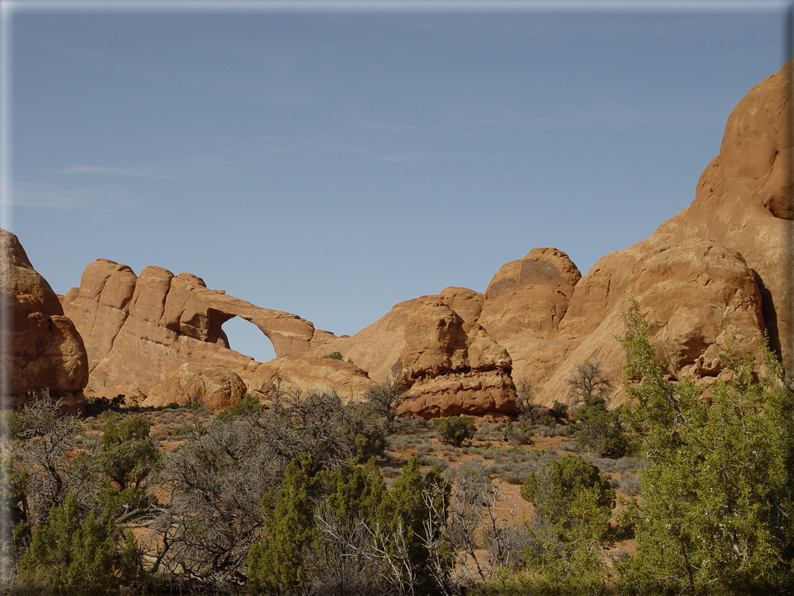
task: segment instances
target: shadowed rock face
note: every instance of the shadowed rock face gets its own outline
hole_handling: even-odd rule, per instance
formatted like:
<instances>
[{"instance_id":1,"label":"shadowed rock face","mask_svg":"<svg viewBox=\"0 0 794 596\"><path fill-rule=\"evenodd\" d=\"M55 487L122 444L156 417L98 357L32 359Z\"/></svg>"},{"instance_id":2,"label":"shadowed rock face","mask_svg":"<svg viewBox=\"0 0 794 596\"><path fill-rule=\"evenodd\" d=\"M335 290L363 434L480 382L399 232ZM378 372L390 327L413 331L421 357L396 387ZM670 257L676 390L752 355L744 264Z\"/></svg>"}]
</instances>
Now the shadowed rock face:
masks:
<instances>
[{"instance_id":1,"label":"shadowed rock face","mask_svg":"<svg viewBox=\"0 0 794 596\"><path fill-rule=\"evenodd\" d=\"M7 309L7 317L2 326L2 345L9 347L2 360L2 379L9 384L1 390L12 399L10 405L16 405L22 401L27 393L49 389L52 396L66 397L67 407L73 409L82 403L81 391L86 385L88 377L88 365L85 347L71 320L65 317L58 297L43 277L35 271L17 237L8 231L0 229L0 296Z\"/></svg>"},{"instance_id":2,"label":"shadowed rock face","mask_svg":"<svg viewBox=\"0 0 794 596\"><path fill-rule=\"evenodd\" d=\"M306 353L315 342L326 336L328 332L317 332L311 323L290 313L262 308L226 294L221 290L210 290L200 278L184 273L177 275L158 267L146 267L138 277L128 266L100 258L84 270L80 286L69 291L64 298L64 308L83 337L87 348L90 373L88 388L99 395L123 393L128 395L141 394L145 396L158 389L163 381L186 361L224 366L244 380L250 379L260 362L231 350L221 324L237 315L255 325L272 341L277 357Z\"/></svg>"}]
</instances>

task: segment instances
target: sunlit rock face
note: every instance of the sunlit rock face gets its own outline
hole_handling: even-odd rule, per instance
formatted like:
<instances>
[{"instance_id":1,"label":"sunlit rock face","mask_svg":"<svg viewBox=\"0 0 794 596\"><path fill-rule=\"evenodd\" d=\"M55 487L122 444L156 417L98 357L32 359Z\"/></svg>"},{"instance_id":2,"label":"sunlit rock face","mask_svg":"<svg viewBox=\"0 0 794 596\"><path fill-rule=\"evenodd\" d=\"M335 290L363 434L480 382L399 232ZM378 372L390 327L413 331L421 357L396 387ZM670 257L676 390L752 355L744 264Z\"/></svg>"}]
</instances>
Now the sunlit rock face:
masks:
<instances>
[{"instance_id":1,"label":"sunlit rock face","mask_svg":"<svg viewBox=\"0 0 794 596\"><path fill-rule=\"evenodd\" d=\"M89 371L88 390L98 395L147 395L161 388L162 383L182 365L189 362L223 366L245 381L249 380L261 363L231 349L221 325L236 315L254 324L270 339L278 356L307 353L314 343L325 340L330 334L316 330L310 322L290 313L262 308L218 290L210 290L200 278L186 273L175 275L160 267L148 266L138 276L127 266L103 258L87 266L82 276L80 286L69 291L63 301L64 309L84 339L87 350Z\"/></svg>"}]
</instances>

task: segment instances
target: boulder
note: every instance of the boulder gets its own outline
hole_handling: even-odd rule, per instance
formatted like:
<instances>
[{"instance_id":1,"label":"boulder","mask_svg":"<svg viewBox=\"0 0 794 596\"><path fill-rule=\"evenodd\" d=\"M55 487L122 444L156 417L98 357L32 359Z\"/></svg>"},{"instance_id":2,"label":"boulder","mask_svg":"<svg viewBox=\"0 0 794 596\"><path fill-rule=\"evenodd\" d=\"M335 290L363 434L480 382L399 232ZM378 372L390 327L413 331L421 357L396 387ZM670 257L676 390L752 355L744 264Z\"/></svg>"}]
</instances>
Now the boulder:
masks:
<instances>
[{"instance_id":1,"label":"boulder","mask_svg":"<svg viewBox=\"0 0 794 596\"><path fill-rule=\"evenodd\" d=\"M365 392L374 384L366 372L354 364L333 358L301 355L278 358L259 366L249 384L249 391L266 400L271 393L273 388L277 386L284 391L298 392L304 395L314 393L337 391L344 402L361 401Z\"/></svg>"},{"instance_id":2,"label":"boulder","mask_svg":"<svg viewBox=\"0 0 794 596\"><path fill-rule=\"evenodd\" d=\"M160 388L155 390L143 403L143 407L164 407L173 403L183 406L195 403L202 405L215 412L219 412L240 401L246 392L246 385L239 376L227 368L218 364L195 363L185 363L180 366L165 380Z\"/></svg>"},{"instance_id":3,"label":"boulder","mask_svg":"<svg viewBox=\"0 0 794 596\"><path fill-rule=\"evenodd\" d=\"M88 362L84 344L72 321L65 316L58 297L44 278L34 269L17 237L12 233L0 228L0 298L4 301L7 317L2 327L2 343L10 348L2 356L2 394L11 400L11 406L22 404L29 392L40 392L47 389L52 397L63 397L70 410L79 409L82 403L82 391L88 380Z\"/></svg>"}]
</instances>

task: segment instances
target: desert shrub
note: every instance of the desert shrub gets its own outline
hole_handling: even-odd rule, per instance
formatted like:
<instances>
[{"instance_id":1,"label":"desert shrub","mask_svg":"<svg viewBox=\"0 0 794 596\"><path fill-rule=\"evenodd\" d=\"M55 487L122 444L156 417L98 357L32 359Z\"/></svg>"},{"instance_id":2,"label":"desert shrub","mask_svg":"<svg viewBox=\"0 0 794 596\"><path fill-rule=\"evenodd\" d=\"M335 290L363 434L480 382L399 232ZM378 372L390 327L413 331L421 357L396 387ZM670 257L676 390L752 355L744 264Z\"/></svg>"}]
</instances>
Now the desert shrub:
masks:
<instances>
[{"instance_id":1,"label":"desert shrub","mask_svg":"<svg viewBox=\"0 0 794 596\"><path fill-rule=\"evenodd\" d=\"M123 534L107 513L98 518L93 509L83 518L79 515L77 499L71 491L63 504L52 506L47 523L38 527L33 533L31 544L21 559L18 572L21 583L39 593L68 596L79 594L89 596L116 593L121 586L130 585L138 575L139 565L138 551L130 534Z\"/></svg>"},{"instance_id":2,"label":"desert shrub","mask_svg":"<svg viewBox=\"0 0 794 596\"><path fill-rule=\"evenodd\" d=\"M301 461L294 460L286 467L284 480L280 489L268 491L262 501L265 517L264 524L265 532L263 541L251 546L247 556L248 564L248 588L255 593L284 592L305 584L308 578L305 560L308 552L316 547L319 537L314 522L312 499L316 492L318 483L308 457L304 456Z\"/></svg>"},{"instance_id":3,"label":"desert shrub","mask_svg":"<svg viewBox=\"0 0 794 596\"><path fill-rule=\"evenodd\" d=\"M358 428L353 437L353 446L354 456L357 462L362 463L367 461L373 457L381 457L384 453L388 445L385 430L382 425L376 423L370 420L364 419L358 421Z\"/></svg>"},{"instance_id":4,"label":"desert shrub","mask_svg":"<svg viewBox=\"0 0 794 596\"><path fill-rule=\"evenodd\" d=\"M386 466L381 469L382 475L386 478L394 478L400 475L400 470L390 466Z\"/></svg>"},{"instance_id":5,"label":"desert shrub","mask_svg":"<svg viewBox=\"0 0 794 596\"><path fill-rule=\"evenodd\" d=\"M417 443L415 438L411 436L393 434L387 437L387 447L389 450L398 451L407 450Z\"/></svg>"},{"instance_id":6,"label":"desert shrub","mask_svg":"<svg viewBox=\"0 0 794 596\"><path fill-rule=\"evenodd\" d=\"M344 358L341 352L336 351L326 355L326 358L343 361Z\"/></svg>"},{"instance_id":7,"label":"desert shrub","mask_svg":"<svg viewBox=\"0 0 794 596\"><path fill-rule=\"evenodd\" d=\"M473 417L450 416L445 418L438 418L433 420L434 428L444 442L455 447L460 447L464 441L471 439L474 435L476 431Z\"/></svg>"},{"instance_id":8,"label":"desert shrub","mask_svg":"<svg viewBox=\"0 0 794 596\"><path fill-rule=\"evenodd\" d=\"M639 494L640 490L640 486L641 476L636 473L627 471L627 472L622 473L619 486L624 493L630 496L635 496Z\"/></svg>"},{"instance_id":9,"label":"desert shrub","mask_svg":"<svg viewBox=\"0 0 794 596\"><path fill-rule=\"evenodd\" d=\"M535 512L527 528L530 538L530 547L525 550L528 565L533 569L533 574L526 578L528 594L599 594L605 592L605 580L612 574L605 562L600 548L609 542L610 530L608 523L614 503L615 494L608 481L601 476L597 467L579 456L567 455L560 459L544 464L539 471L531 474L520 490L521 496L535 505Z\"/></svg>"},{"instance_id":10,"label":"desert shrub","mask_svg":"<svg viewBox=\"0 0 794 596\"><path fill-rule=\"evenodd\" d=\"M430 429L431 425L429 421L422 418L411 418L403 416L397 416L393 422L392 432L409 435L414 435L420 433L424 433Z\"/></svg>"},{"instance_id":11,"label":"desert shrub","mask_svg":"<svg viewBox=\"0 0 794 596\"><path fill-rule=\"evenodd\" d=\"M506 471L499 477L504 481L510 484L516 485L523 484L522 480L520 476L514 472L510 471Z\"/></svg>"},{"instance_id":12,"label":"desert shrub","mask_svg":"<svg viewBox=\"0 0 794 596\"><path fill-rule=\"evenodd\" d=\"M415 451L415 455L420 458L428 456L434 450L432 445L428 444L420 444Z\"/></svg>"},{"instance_id":13,"label":"desert shrub","mask_svg":"<svg viewBox=\"0 0 794 596\"><path fill-rule=\"evenodd\" d=\"M449 467L449 462L443 458L423 456L419 458L421 466L434 467L442 471Z\"/></svg>"},{"instance_id":14,"label":"desert shrub","mask_svg":"<svg viewBox=\"0 0 794 596\"><path fill-rule=\"evenodd\" d=\"M595 505L600 508L607 510L607 519L613 505L615 496L607 481L601 476L599 468L579 456L568 455L556 461L552 461L544 465L540 473L532 473L521 490L521 496L526 500L534 503L536 507L545 517L553 522L565 522L574 502L584 492L589 492Z\"/></svg>"},{"instance_id":15,"label":"desert shrub","mask_svg":"<svg viewBox=\"0 0 794 596\"><path fill-rule=\"evenodd\" d=\"M159 536L159 551L152 554L169 570L194 577L204 591L233 583L244 572L249 548L261 539L262 499L266 494L275 494L282 485L286 468L292 460L305 461L312 468L305 473L312 477L322 470L331 470L354 461L360 456L362 445L357 439L363 429L360 413L355 407L343 405L336 393L275 395L270 407L261 417L237 416L230 421L214 420L194 428L187 442L181 448L167 453L157 478L161 488L171 496L169 506L160 512L152 525Z\"/></svg>"},{"instance_id":16,"label":"desert shrub","mask_svg":"<svg viewBox=\"0 0 794 596\"><path fill-rule=\"evenodd\" d=\"M241 400L216 415L216 420L223 422L230 421L234 418L239 417L248 417L257 418L263 415L264 411L264 407L256 396L251 394L246 393Z\"/></svg>"},{"instance_id":17,"label":"desert shrub","mask_svg":"<svg viewBox=\"0 0 794 596\"><path fill-rule=\"evenodd\" d=\"M288 467L281 491L268 493L263 502L265 521L264 540L250 549L248 560L248 590L254 593L336 593L434 593L435 583L426 564L429 556L428 538L437 535L436 524L428 515L426 496L431 493L443 499L448 489L436 469L423 476L417 458L411 458L389 492L373 463L363 467L343 466L332 472L312 473L313 467L305 457L299 462L295 459Z\"/></svg>"},{"instance_id":18,"label":"desert shrub","mask_svg":"<svg viewBox=\"0 0 794 596\"><path fill-rule=\"evenodd\" d=\"M528 422L524 421L521 421L517 424L513 424L512 421L508 421L503 429L503 434L504 440L509 442L514 445L526 445L531 444L533 432Z\"/></svg>"},{"instance_id":19,"label":"desert shrub","mask_svg":"<svg viewBox=\"0 0 794 596\"><path fill-rule=\"evenodd\" d=\"M576 440L580 446L593 451L603 457L619 458L626 454L628 443L624 435L618 411L608 411L603 393L582 396L585 404L575 410L574 415L575 425L571 428L578 433Z\"/></svg>"},{"instance_id":20,"label":"desert shrub","mask_svg":"<svg viewBox=\"0 0 794 596\"><path fill-rule=\"evenodd\" d=\"M490 436L493 431L493 427L490 423L486 422L482 422L478 427L476 432L474 438L478 440L483 440Z\"/></svg>"},{"instance_id":21,"label":"desert shrub","mask_svg":"<svg viewBox=\"0 0 794 596\"><path fill-rule=\"evenodd\" d=\"M123 489L130 483L137 488L159 459L160 454L155 447L152 439L149 435L151 423L145 417L137 416L122 421L117 425L115 421L111 419L106 422L102 439L97 455L99 469L113 480Z\"/></svg>"}]
</instances>

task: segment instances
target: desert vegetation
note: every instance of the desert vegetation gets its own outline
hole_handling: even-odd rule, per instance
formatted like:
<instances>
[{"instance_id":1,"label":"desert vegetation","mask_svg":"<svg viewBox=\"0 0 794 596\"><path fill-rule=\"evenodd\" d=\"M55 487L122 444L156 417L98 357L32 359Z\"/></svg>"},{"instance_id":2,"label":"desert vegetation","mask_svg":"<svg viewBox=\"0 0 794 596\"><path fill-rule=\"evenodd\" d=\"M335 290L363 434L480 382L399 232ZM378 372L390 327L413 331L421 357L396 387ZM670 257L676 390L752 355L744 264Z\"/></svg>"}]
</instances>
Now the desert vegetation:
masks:
<instances>
[{"instance_id":1,"label":"desert vegetation","mask_svg":"<svg viewBox=\"0 0 794 596\"><path fill-rule=\"evenodd\" d=\"M97 400L83 419L63 414L60 403L43 395L3 418L2 506L6 521L2 542L4 594L551 594L786 594L794 588L794 499L794 400L790 382L770 350L763 365L737 359L727 345L722 356L728 375L705 391L688 380L671 381L650 348L646 326L636 303L626 315L627 387L632 406L608 411L605 398L612 384L595 361L583 362L570 381L570 410L560 403L549 409L533 406L529 383L518 383L520 414L510 421L455 416L431 421L401 417L397 410L405 395L394 380L370 391L364 404L344 404L334 392L303 395L274 386L264 403L251 395L217 415L197 405L148 409Z\"/></svg>"}]
</instances>

